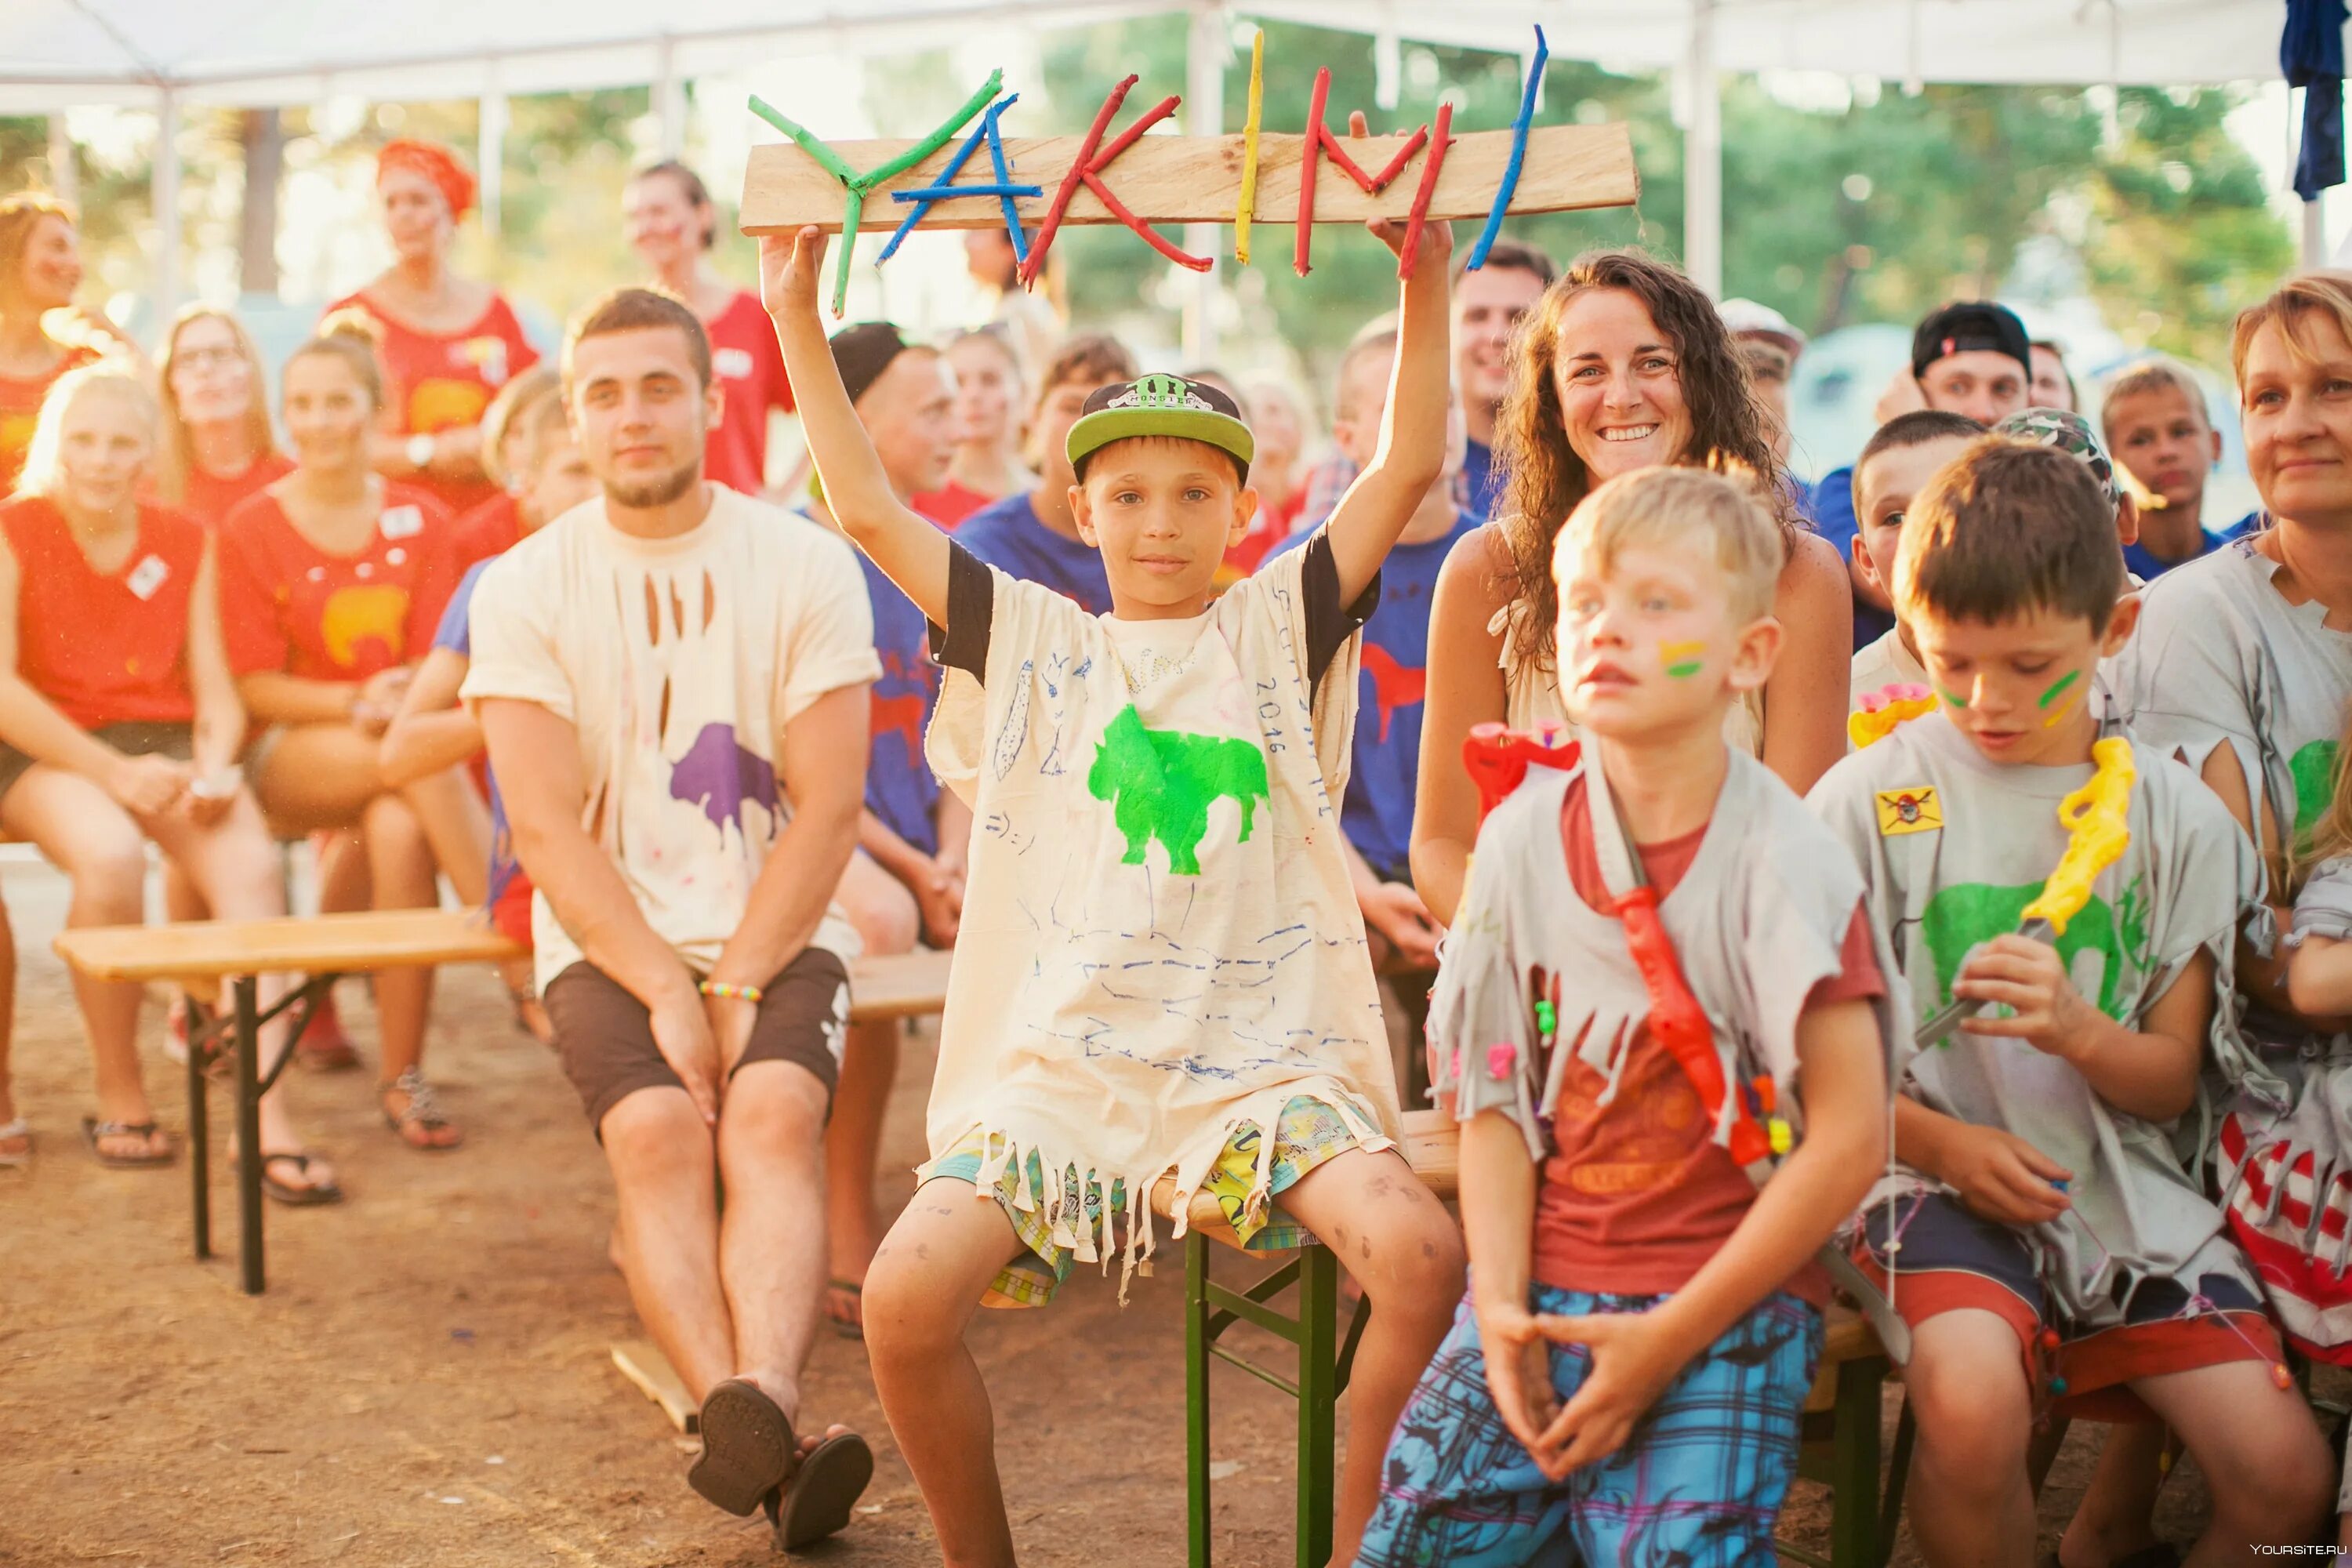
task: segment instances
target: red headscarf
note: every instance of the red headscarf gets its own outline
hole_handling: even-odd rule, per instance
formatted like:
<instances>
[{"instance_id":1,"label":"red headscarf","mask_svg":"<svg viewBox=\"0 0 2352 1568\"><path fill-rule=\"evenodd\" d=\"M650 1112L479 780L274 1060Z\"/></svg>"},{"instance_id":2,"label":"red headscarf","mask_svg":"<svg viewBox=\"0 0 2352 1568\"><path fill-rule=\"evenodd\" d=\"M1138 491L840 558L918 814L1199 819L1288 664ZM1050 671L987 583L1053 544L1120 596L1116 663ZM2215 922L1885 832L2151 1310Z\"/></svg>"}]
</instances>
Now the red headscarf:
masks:
<instances>
[{"instance_id":1,"label":"red headscarf","mask_svg":"<svg viewBox=\"0 0 2352 1568\"><path fill-rule=\"evenodd\" d=\"M449 151L437 143L401 137L386 143L379 153L377 176L379 184L387 170L404 169L424 176L438 189L447 204L453 223L461 219L473 205L477 188L475 179Z\"/></svg>"}]
</instances>

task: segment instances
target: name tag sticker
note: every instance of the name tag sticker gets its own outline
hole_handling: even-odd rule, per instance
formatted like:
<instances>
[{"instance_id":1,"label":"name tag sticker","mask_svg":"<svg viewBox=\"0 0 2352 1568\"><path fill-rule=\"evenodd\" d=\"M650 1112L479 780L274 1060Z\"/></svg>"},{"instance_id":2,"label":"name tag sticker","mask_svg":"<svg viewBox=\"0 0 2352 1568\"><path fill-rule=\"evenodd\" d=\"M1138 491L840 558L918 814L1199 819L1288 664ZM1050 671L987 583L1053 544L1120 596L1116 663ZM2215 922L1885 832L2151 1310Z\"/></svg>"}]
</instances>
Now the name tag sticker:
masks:
<instances>
[{"instance_id":1,"label":"name tag sticker","mask_svg":"<svg viewBox=\"0 0 2352 1568\"><path fill-rule=\"evenodd\" d=\"M1875 797L1879 832L1884 837L1894 837L1940 829L1944 825L1938 795L1933 786L1917 786L1878 792Z\"/></svg>"},{"instance_id":2,"label":"name tag sticker","mask_svg":"<svg viewBox=\"0 0 2352 1568\"><path fill-rule=\"evenodd\" d=\"M754 370L754 361L749 351L737 347L719 347L712 351L712 363L715 372L723 378L733 380L750 379Z\"/></svg>"},{"instance_id":3,"label":"name tag sticker","mask_svg":"<svg viewBox=\"0 0 2352 1568\"><path fill-rule=\"evenodd\" d=\"M422 510L412 504L387 509L380 516L379 531L387 541L413 537L423 531Z\"/></svg>"},{"instance_id":4,"label":"name tag sticker","mask_svg":"<svg viewBox=\"0 0 2352 1568\"><path fill-rule=\"evenodd\" d=\"M139 562L126 578L126 586L141 601L150 600L170 576L170 569L166 562L158 556L151 553Z\"/></svg>"}]
</instances>

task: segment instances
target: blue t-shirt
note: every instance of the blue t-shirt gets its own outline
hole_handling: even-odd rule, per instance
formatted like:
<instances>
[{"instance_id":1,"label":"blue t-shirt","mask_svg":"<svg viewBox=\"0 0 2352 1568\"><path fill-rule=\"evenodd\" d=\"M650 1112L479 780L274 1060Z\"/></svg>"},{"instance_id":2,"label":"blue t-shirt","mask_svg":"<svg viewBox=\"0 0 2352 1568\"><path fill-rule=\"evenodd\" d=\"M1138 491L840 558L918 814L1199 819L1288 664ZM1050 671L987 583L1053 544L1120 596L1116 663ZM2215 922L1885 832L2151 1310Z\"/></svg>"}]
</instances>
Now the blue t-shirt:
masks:
<instances>
[{"instance_id":1,"label":"blue t-shirt","mask_svg":"<svg viewBox=\"0 0 2352 1568\"><path fill-rule=\"evenodd\" d=\"M1456 491L1457 499L1473 513L1482 518L1492 515L1496 492L1504 477L1495 463L1493 447L1474 438L1467 438Z\"/></svg>"},{"instance_id":2,"label":"blue t-shirt","mask_svg":"<svg viewBox=\"0 0 2352 1568\"><path fill-rule=\"evenodd\" d=\"M488 903L494 906L521 869L513 851L512 837L495 777L484 757L481 767L491 816L492 837L488 869ZM471 598L484 572L498 557L492 556L469 566L448 602L435 634L433 647L470 659L469 612Z\"/></svg>"},{"instance_id":3,"label":"blue t-shirt","mask_svg":"<svg viewBox=\"0 0 2352 1568\"><path fill-rule=\"evenodd\" d=\"M954 536L975 558L1020 580L1034 582L1063 594L1089 614L1100 616L1113 608L1106 568L1098 550L1051 530L1038 517L1026 493L1003 498L971 514L957 529Z\"/></svg>"},{"instance_id":4,"label":"blue t-shirt","mask_svg":"<svg viewBox=\"0 0 2352 1568\"><path fill-rule=\"evenodd\" d=\"M940 788L923 753L923 737L937 699L940 673L928 654L928 618L862 552L857 557L866 583L882 674L870 689L870 743L864 804L890 829L926 856L939 852L935 812Z\"/></svg>"},{"instance_id":5,"label":"blue t-shirt","mask_svg":"<svg viewBox=\"0 0 2352 1568\"><path fill-rule=\"evenodd\" d=\"M2145 581L2152 581L2168 571L2210 552L2224 543L2259 531L2264 514L2258 509L2218 534L2200 529L2196 549L2192 555L2182 560L2167 562L2154 554L2139 542L2125 546L2124 554L2126 569Z\"/></svg>"},{"instance_id":6,"label":"blue t-shirt","mask_svg":"<svg viewBox=\"0 0 2352 1568\"><path fill-rule=\"evenodd\" d=\"M1833 545L1851 574L1858 521L1853 506L1852 468L1846 466L1825 474L1809 493L1810 515L1816 532ZM1859 652L1892 630L1895 623L1892 612L1867 602L1855 593L1853 602L1853 650Z\"/></svg>"},{"instance_id":7,"label":"blue t-shirt","mask_svg":"<svg viewBox=\"0 0 2352 1568\"><path fill-rule=\"evenodd\" d=\"M1342 831L1375 873L1387 881L1410 881L1409 845L1413 820L1431 615L1434 591L1443 564L1456 542L1485 521L1472 512L1460 511L1450 531L1432 541L1394 545L1381 568L1379 605L1364 626L1359 681L1360 708L1354 732L1350 776L1342 808ZM1288 539L1266 559L1302 546L1319 531L1320 523Z\"/></svg>"}]
</instances>

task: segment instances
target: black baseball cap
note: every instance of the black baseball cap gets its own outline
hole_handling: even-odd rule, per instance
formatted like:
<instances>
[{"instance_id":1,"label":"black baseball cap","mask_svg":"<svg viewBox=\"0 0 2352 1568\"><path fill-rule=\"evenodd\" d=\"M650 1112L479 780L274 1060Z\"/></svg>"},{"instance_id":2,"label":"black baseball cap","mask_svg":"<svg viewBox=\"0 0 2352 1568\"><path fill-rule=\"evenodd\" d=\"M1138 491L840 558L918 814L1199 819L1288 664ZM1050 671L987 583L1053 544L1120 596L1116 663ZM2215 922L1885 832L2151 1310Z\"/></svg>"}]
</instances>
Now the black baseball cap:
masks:
<instances>
[{"instance_id":1,"label":"black baseball cap","mask_svg":"<svg viewBox=\"0 0 2352 1568\"><path fill-rule=\"evenodd\" d=\"M1254 437L1233 397L1211 384L1161 373L1097 388L1087 399L1066 438L1066 450L1075 473L1082 478L1087 458L1102 447L1121 439L1145 436L1161 436L1204 441L1231 456L1244 484L1254 455Z\"/></svg>"},{"instance_id":2,"label":"black baseball cap","mask_svg":"<svg viewBox=\"0 0 2352 1568\"><path fill-rule=\"evenodd\" d=\"M1913 376L1920 376L1938 360L1959 353L1979 351L2001 353L2016 360L2030 378L2032 372L2029 338L2020 319L2007 308L1991 301L1957 301L1945 304L1926 317L1916 329L1912 351Z\"/></svg>"},{"instance_id":3,"label":"black baseball cap","mask_svg":"<svg viewBox=\"0 0 2352 1568\"><path fill-rule=\"evenodd\" d=\"M846 327L828 340L834 359L850 401L854 405L881 376L898 355L912 347L895 326L887 321L868 321Z\"/></svg>"}]
</instances>

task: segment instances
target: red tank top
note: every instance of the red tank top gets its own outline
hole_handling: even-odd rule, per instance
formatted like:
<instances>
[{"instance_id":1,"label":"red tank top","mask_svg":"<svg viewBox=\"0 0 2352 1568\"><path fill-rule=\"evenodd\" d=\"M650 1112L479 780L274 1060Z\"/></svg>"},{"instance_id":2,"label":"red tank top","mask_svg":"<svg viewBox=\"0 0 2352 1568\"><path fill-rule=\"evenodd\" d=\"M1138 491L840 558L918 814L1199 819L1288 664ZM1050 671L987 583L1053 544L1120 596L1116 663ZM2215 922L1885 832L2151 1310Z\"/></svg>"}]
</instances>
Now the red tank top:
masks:
<instances>
[{"instance_id":1,"label":"red tank top","mask_svg":"<svg viewBox=\"0 0 2352 1568\"><path fill-rule=\"evenodd\" d=\"M185 657L192 595L208 538L203 525L184 513L141 503L137 541L118 570L102 575L89 563L63 515L46 497L20 497L0 508L0 524L19 571L16 614L18 674L69 719L86 730L129 721L188 722L194 710Z\"/></svg>"},{"instance_id":2,"label":"red tank top","mask_svg":"<svg viewBox=\"0 0 2352 1568\"><path fill-rule=\"evenodd\" d=\"M282 454L273 452L256 459L238 474L226 478L215 477L192 463L185 478L184 492L179 507L211 529L217 529L227 514L248 497L292 470L292 461Z\"/></svg>"},{"instance_id":3,"label":"red tank top","mask_svg":"<svg viewBox=\"0 0 2352 1568\"><path fill-rule=\"evenodd\" d=\"M333 302L328 313L351 307L362 310L375 321L381 335L380 353L388 380L387 393L398 429L404 434L431 433L453 426L478 423L494 395L509 379L534 365L540 357L524 337L520 324L503 296L493 294L479 319L461 331L445 334L427 333L391 318L361 291ZM420 476L409 482L434 494L454 514L460 514L496 496L499 488L486 479L465 480Z\"/></svg>"},{"instance_id":4,"label":"red tank top","mask_svg":"<svg viewBox=\"0 0 2352 1568\"><path fill-rule=\"evenodd\" d=\"M26 378L0 377L0 499L8 495L17 482L37 423L40 405L50 384L68 371L99 359L98 351L84 345L68 346L57 364L45 374Z\"/></svg>"}]
</instances>

